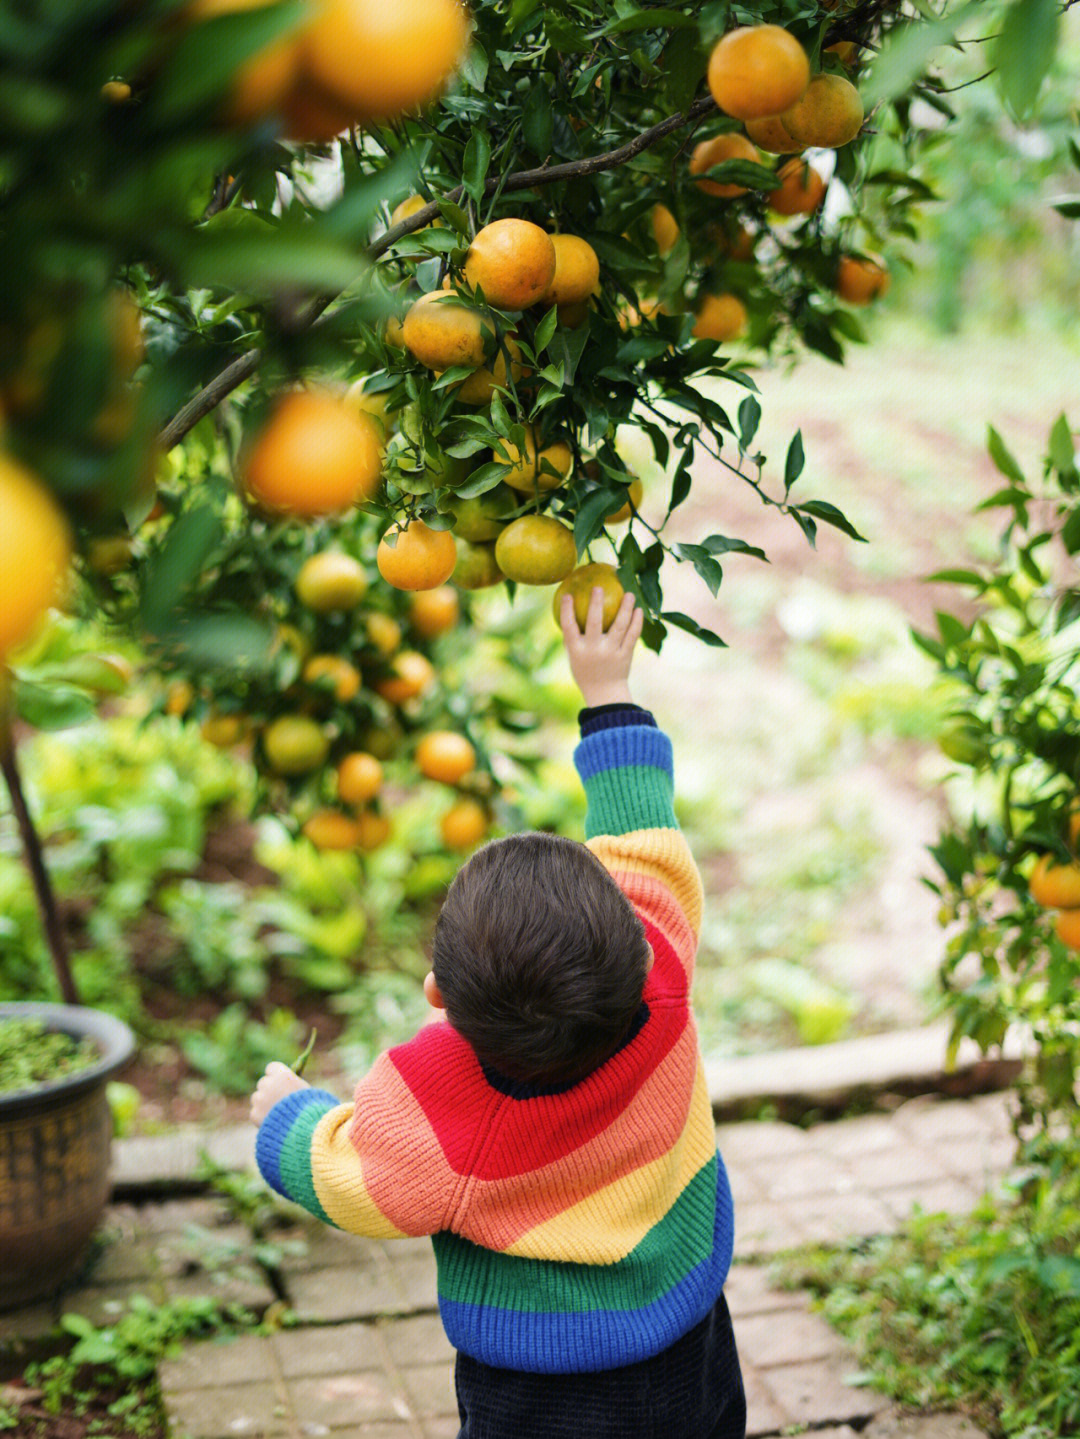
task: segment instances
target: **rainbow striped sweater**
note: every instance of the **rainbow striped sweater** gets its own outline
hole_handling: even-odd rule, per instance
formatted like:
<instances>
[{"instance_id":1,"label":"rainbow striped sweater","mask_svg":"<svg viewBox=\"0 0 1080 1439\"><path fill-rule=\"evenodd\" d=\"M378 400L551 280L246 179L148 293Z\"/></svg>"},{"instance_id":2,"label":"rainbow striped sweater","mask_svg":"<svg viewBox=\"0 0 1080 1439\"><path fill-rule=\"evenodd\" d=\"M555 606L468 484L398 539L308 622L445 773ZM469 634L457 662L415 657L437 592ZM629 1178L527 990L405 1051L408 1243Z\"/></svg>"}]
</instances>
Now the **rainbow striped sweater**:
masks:
<instances>
[{"instance_id":1,"label":"rainbow striped sweater","mask_svg":"<svg viewBox=\"0 0 1080 1439\"><path fill-rule=\"evenodd\" d=\"M639 914L655 953L638 1022L618 1052L583 1080L556 1089L522 1085L486 1071L465 1041L442 1019L379 1058L347 1104L317 1087L290 1094L273 1107L258 1132L256 1152L261 1171L272 1188L343 1230L378 1238L431 1235L437 1260L439 1308L447 1336L458 1350L501 1369L558 1374L598 1371L641 1361L668 1348L707 1315L722 1290L733 1251L733 1208L728 1180L720 1158L689 1001L702 900L699 874L673 814L671 743L645 710L622 707L588 713L574 758L587 793L586 843L608 868Z\"/></svg>"}]
</instances>

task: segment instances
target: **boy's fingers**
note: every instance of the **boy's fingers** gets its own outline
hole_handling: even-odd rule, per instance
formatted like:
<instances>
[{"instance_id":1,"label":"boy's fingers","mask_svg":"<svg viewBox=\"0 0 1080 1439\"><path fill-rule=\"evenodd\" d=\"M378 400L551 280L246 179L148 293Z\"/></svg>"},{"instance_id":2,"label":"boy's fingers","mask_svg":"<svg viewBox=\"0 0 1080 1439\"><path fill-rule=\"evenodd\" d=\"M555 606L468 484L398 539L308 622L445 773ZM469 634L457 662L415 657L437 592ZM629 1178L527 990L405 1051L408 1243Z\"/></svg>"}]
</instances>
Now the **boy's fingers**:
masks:
<instances>
[{"instance_id":1,"label":"boy's fingers","mask_svg":"<svg viewBox=\"0 0 1080 1439\"><path fill-rule=\"evenodd\" d=\"M602 617L604 601L604 590L599 586L595 586L591 591L586 621L585 632L586 636L595 639L602 633Z\"/></svg>"},{"instance_id":2,"label":"boy's fingers","mask_svg":"<svg viewBox=\"0 0 1080 1439\"><path fill-rule=\"evenodd\" d=\"M618 609L610 627L610 632L617 645L621 647L631 623L636 603L634 595L628 591L623 595Z\"/></svg>"},{"instance_id":3,"label":"boy's fingers","mask_svg":"<svg viewBox=\"0 0 1080 1439\"><path fill-rule=\"evenodd\" d=\"M568 646L581 639L581 632L578 626L574 606L573 596L569 593L565 593L562 598L560 605L560 622L565 642Z\"/></svg>"}]
</instances>

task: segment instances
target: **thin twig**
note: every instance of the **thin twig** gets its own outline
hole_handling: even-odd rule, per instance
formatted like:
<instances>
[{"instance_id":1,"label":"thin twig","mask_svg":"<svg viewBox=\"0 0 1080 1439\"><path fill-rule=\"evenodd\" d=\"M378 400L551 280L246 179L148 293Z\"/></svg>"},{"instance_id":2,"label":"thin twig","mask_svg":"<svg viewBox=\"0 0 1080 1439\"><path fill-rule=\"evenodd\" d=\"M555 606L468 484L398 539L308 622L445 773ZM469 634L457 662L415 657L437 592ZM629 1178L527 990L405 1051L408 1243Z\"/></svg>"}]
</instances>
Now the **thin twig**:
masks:
<instances>
[{"instance_id":1,"label":"thin twig","mask_svg":"<svg viewBox=\"0 0 1080 1439\"><path fill-rule=\"evenodd\" d=\"M685 111L668 117L625 144L607 152L554 166L544 166L490 179L485 186L485 193L493 193L501 186L504 191L517 191L593 174L625 164L663 138L686 125L694 123L716 108L712 97L701 97ZM161 451L169 451L203 418L256 371L263 351L251 350L236 359L217 375L172 418L157 437ZM367 248L367 257L374 261L407 234L422 228L440 214L438 202L432 201L389 229ZM312 326L337 296L320 296L295 315L291 329L295 333ZM457 204L463 193L463 186L457 186L442 198Z\"/></svg>"}]
</instances>

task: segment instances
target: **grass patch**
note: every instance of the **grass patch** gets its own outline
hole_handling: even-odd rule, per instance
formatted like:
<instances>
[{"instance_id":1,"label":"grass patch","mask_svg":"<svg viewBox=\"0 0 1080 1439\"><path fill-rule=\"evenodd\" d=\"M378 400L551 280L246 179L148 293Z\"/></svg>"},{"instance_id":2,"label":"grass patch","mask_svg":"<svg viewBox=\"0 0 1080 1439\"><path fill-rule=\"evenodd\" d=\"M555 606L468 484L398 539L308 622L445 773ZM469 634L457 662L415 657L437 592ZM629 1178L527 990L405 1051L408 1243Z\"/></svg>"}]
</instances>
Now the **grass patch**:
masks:
<instances>
[{"instance_id":1,"label":"grass patch","mask_svg":"<svg viewBox=\"0 0 1080 1439\"><path fill-rule=\"evenodd\" d=\"M1074 1136L1066 1142L1034 1148L1006 1184L966 1217L916 1213L900 1233L836 1248L813 1248L787 1256L779 1265L782 1283L812 1291L819 1309L857 1351L868 1384L912 1408L960 1408L991 1433L1013 1439L1049 1439L1080 1433L1080 1142Z\"/></svg>"}]
</instances>

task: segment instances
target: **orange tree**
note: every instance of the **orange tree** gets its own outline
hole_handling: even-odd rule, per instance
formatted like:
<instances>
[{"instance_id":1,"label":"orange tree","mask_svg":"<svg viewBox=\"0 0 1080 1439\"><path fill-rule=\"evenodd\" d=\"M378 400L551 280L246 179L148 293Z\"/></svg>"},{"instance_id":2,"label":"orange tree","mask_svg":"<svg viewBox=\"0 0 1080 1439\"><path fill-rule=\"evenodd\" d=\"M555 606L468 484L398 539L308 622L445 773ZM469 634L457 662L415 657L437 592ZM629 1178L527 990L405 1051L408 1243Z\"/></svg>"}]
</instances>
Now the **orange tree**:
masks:
<instances>
[{"instance_id":1,"label":"orange tree","mask_svg":"<svg viewBox=\"0 0 1080 1439\"><path fill-rule=\"evenodd\" d=\"M912 121L913 98L950 114L933 56L978 16L1000 22L990 58L1005 104L1019 116L1032 106L1054 57L1060 0L928 5L900 0L713 0L706 5L519 0L284 0L8 0L0 33L0 253L12 282L0 297L1 658L18 681L18 648L50 603L95 606L132 627L173 685L164 704L196 715L218 742L250 741L271 801L287 798L317 844L365 847L383 834L372 777L388 737L411 728L468 731L471 701L433 682L432 626L406 597L499 585L560 584L580 562L610 564L646 608L646 642L657 649L672 624L716 645L720 637L663 602L665 565L688 562L715 595L729 554L761 555L736 534L670 541L667 522L691 492L694 456L703 451L813 539L821 522L855 533L829 499L800 498L801 436L775 466L754 447L760 411L750 370L761 356L814 349L837 361L862 331L854 309L879 297L929 195L918 170L928 131ZM10 741L25 686L5 684L4 768L47 908L47 891ZM666 479L661 493L645 494L615 444L623 424L640 426ZM449 844L475 843L487 824L483 778L443 832Z\"/></svg>"}]
</instances>

